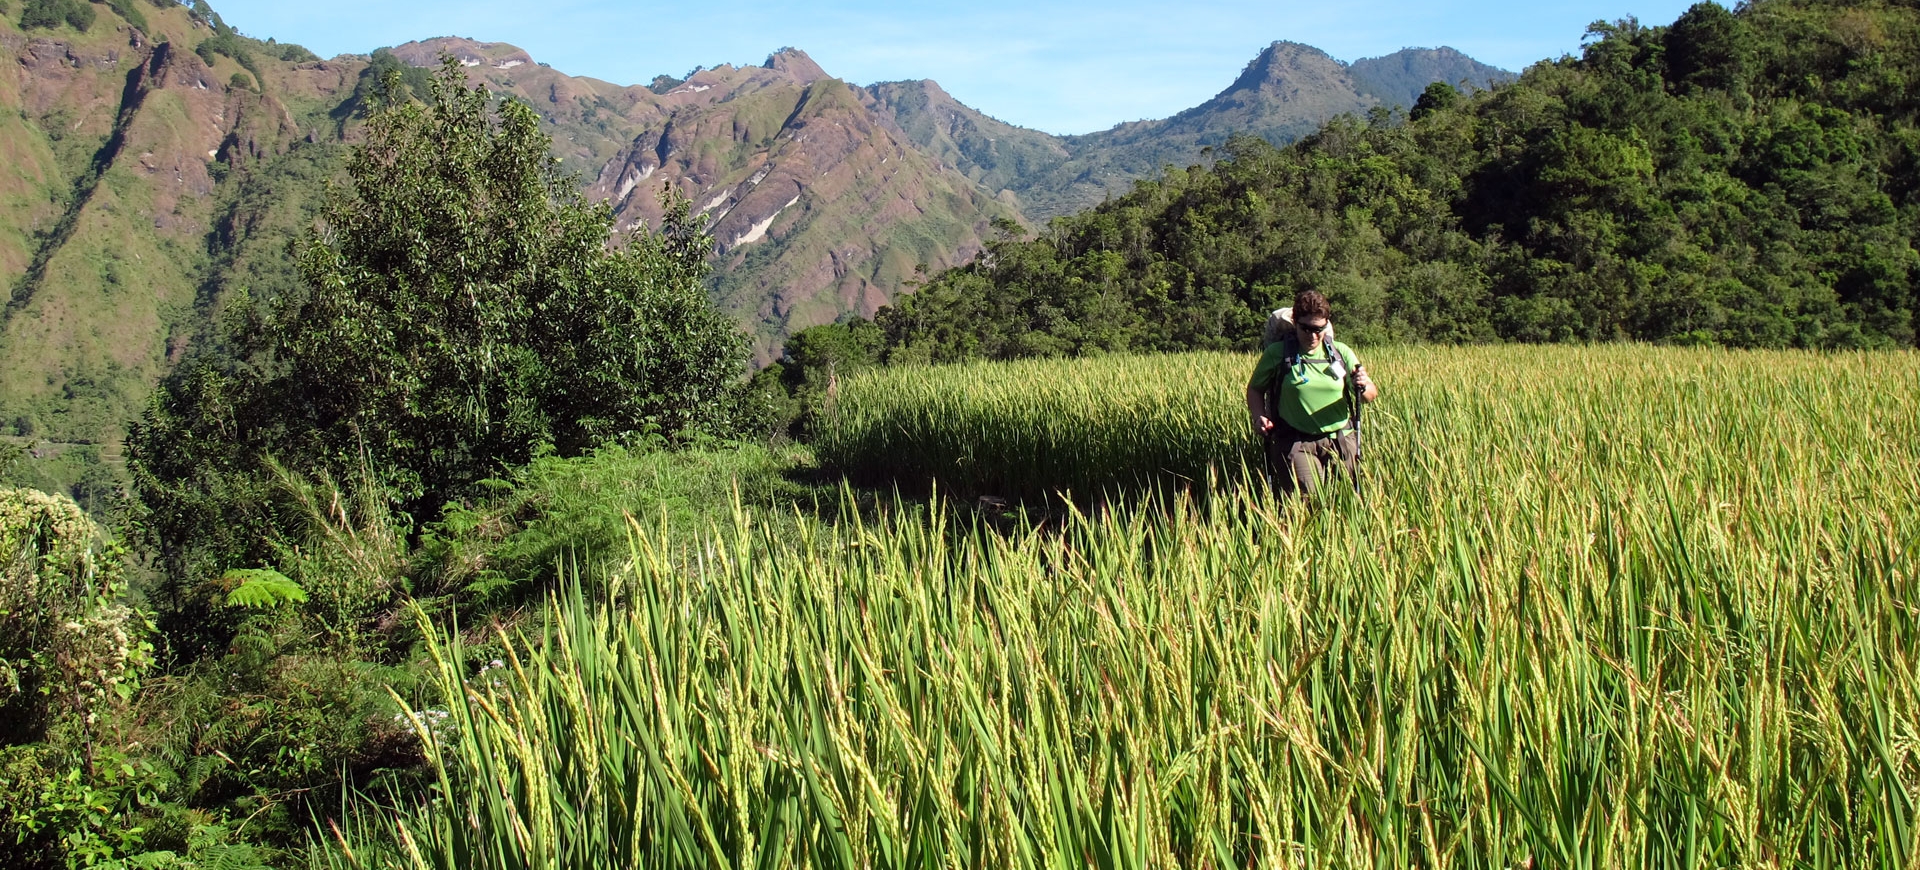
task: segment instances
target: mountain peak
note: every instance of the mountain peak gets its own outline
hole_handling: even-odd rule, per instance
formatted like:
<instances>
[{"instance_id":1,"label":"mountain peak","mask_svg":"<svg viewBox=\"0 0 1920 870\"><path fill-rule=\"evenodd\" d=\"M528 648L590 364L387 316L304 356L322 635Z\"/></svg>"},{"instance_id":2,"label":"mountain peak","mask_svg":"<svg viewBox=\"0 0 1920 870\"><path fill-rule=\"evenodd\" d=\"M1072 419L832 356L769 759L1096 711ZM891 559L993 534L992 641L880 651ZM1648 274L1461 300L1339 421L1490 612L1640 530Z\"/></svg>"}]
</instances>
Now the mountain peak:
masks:
<instances>
[{"instance_id":1,"label":"mountain peak","mask_svg":"<svg viewBox=\"0 0 1920 870\"><path fill-rule=\"evenodd\" d=\"M1457 86L1463 84L1469 88L1490 88L1517 78L1513 73L1479 62L1451 47L1442 46L1437 48L1407 48L1381 57L1356 60L1348 68L1363 90L1391 103L1412 106L1430 82L1443 82Z\"/></svg>"},{"instance_id":2,"label":"mountain peak","mask_svg":"<svg viewBox=\"0 0 1920 870\"><path fill-rule=\"evenodd\" d=\"M780 72L802 85L830 77L805 51L791 47L783 47L769 56L763 66L768 69Z\"/></svg>"},{"instance_id":3,"label":"mountain peak","mask_svg":"<svg viewBox=\"0 0 1920 870\"><path fill-rule=\"evenodd\" d=\"M1332 59L1327 53L1306 44L1281 40L1261 50L1260 55L1248 62L1238 78L1218 96L1253 90L1260 92L1298 88L1298 83L1323 83L1345 78L1346 64Z\"/></svg>"},{"instance_id":4,"label":"mountain peak","mask_svg":"<svg viewBox=\"0 0 1920 870\"><path fill-rule=\"evenodd\" d=\"M482 42L467 38L446 36L410 42L389 49L395 58L411 66L431 68L438 65L441 54L450 54L466 67L488 66L497 69L510 69L521 66L533 66L536 62L526 51L508 43L500 42Z\"/></svg>"},{"instance_id":5,"label":"mountain peak","mask_svg":"<svg viewBox=\"0 0 1920 870\"><path fill-rule=\"evenodd\" d=\"M1272 86L1303 73L1322 76L1335 72L1344 66L1320 49L1304 44L1286 41L1274 41L1251 61L1227 91L1256 90Z\"/></svg>"}]
</instances>

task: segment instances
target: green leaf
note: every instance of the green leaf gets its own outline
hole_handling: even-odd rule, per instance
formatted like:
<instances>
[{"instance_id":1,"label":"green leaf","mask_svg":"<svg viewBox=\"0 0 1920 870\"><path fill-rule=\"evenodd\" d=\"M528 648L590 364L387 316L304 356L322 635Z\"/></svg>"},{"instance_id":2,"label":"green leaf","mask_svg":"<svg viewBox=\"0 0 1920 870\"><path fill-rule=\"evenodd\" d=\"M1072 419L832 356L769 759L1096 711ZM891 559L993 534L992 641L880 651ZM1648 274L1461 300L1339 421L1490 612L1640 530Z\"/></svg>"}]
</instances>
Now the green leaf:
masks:
<instances>
[{"instance_id":1,"label":"green leaf","mask_svg":"<svg viewBox=\"0 0 1920 870\"><path fill-rule=\"evenodd\" d=\"M227 572L222 579L239 582L226 597L226 605L251 608L263 608L276 606L284 602L302 603L308 600L308 595L295 581L272 569L263 568L259 569L235 569Z\"/></svg>"}]
</instances>

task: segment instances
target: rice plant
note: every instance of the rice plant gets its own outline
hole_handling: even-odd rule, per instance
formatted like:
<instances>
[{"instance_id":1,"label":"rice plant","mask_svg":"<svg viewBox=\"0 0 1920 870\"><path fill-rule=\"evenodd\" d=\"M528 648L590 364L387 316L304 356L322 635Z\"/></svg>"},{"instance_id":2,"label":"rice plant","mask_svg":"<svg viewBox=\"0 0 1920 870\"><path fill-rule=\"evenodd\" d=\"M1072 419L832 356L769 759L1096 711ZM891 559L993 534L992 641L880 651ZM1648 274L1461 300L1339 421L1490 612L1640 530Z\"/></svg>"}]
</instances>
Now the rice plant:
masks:
<instances>
[{"instance_id":1,"label":"rice plant","mask_svg":"<svg viewBox=\"0 0 1920 870\"><path fill-rule=\"evenodd\" d=\"M687 561L645 521L633 525L632 558L598 597L570 591L552 599L553 633L509 638L504 666L472 674L454 636L431 649L448 709L417 721L442 784L432 801L366 815L320 859L342 867L482 868L663 867L1910 867L1920 863L1920 598L1914 548L1920 539L1920 359L1912 355L1742 354L1632 348L1402 349L1370 360L1386 396L1370 415L1364 501L1277 504L1255 485L1199 502L1160 494L1008 532L933 505L773 534L742 509ZM1241 357L1171 359L1159 388L1180 395L1212 364L1227 386L1192 408L1195 420L1238 419ZM855 388L842 393L843 414L887 414L884 403L923 401L908 391ZM1101 406L1062 402L1090 438L1105 437ZM1134 387L1153 380L1156 360L1133 360ZM984 414L941 419L986 428ZM985 380L1010 372L952 369Z\"/></svg>"}]
</instances>

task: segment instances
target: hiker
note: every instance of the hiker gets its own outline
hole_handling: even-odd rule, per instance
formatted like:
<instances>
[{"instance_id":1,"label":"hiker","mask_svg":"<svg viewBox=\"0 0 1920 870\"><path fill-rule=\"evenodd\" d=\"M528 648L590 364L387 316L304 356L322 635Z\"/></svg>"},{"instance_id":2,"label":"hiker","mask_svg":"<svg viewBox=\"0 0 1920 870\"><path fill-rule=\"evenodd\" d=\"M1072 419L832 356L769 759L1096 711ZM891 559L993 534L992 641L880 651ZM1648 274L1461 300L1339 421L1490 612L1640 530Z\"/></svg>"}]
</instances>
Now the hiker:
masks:
<instances>
[{"instance_id":1,"label":"hiker","mask_svg":"<svg viewBox=\"0 0 1920 870\"><path fill-rule=\"evenodd\" d=\"M1289 495L1298 492L1311 497L1338 460L1357 489L1358 483L1360 405L1374 400L1379 393L1351 347L1332 339L1330 308L1324 296L1314 291L1303 291L1296 296L1292 310L1276 312L1274 317L1290 328L1265 347L1246 392L1248 410L1256 432L1263 436L1271 479L1277 491Z\"/></svg>"}]
</instances>

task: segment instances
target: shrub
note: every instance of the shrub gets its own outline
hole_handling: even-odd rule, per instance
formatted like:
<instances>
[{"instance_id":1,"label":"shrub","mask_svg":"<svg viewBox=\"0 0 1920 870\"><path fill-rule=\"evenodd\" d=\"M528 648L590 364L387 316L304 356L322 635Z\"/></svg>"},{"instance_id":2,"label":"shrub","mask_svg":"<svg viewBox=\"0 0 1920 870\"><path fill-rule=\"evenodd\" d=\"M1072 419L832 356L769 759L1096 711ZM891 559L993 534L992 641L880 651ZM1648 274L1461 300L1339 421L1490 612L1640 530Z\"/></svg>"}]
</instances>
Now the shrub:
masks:
<instances>
[{"instance_id":1,"label":"shrub","mask_svg":"<svg viewBox=\"0 0 1920 870\"><path fill-rule=\"evenodd\" d=\"M82 0L27 0L23 8L21 23L22 29L53 28L65 23L80 31L88 30L94 22L96 14L91 4Z\"/></svg>"},{"instance_id":2,"label":"shrub","mask_svg":"<svg viewBox=\"0 0 1920 870\"><path fill-rule=\"evenodd\" d=\"M70 499L24 489L0 489L0 764L8 787L0 791L0 842L12 842L18 867L63 861L70 866L131 849L139 842L139 827L125 822L129 814L151 794L153 768L122 754L125 714L140 677L152 660L146 615L122 602L125 589L116 548L104 545L99 530Z\"/></svg>"},{"instance_id":3,"label":"shrub","mask_svg":"<svg viewBox=\"0 0 1920 870\"><path fill-rule=\"evenodd\" d=\"M24 489L0 489L0 741L20 744L44 737L49 728L67 721L95 722L98 706L127 700L150 657L145 616L119 601L125 589L116 550L102 544L100 531L71 499Z\"/></svg>"}]
</instances>

